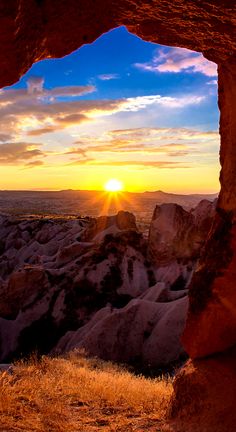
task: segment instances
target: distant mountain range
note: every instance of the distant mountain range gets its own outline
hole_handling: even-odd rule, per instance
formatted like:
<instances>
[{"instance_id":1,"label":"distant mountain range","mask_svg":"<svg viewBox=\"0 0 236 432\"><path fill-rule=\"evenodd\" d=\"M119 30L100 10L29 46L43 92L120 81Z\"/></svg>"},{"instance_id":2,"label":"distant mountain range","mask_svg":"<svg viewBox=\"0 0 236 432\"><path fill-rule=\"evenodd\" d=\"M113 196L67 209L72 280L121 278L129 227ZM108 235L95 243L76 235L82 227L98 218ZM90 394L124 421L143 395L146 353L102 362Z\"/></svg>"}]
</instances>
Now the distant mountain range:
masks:
<instances>
[{"instance_id":1,"label":"distant mountain range","mask_svg":"<svg viewBox=\"0 0 236 432\"><path fill-rule=\"evenodd\" d=\"M115 197L110 198L107 192L103 191L81 190L70 190L52 191L7 191L9 190L0 191L0 213L5 214L28 215L44 215L48 216L57 215L65 216L76 215L97 217L99 215L109 215L117 213L120 210L126 210L132 212L136 215L138 222L150 222L155 206L165 203L176 203L189 210L197 205L201 200L206 199L212 201L216 199L218 194L188 194L190 195L167 193L159 190L151 192L147 191L142 193L126 192L122 192Z\"/></svg>"}]
</instances>

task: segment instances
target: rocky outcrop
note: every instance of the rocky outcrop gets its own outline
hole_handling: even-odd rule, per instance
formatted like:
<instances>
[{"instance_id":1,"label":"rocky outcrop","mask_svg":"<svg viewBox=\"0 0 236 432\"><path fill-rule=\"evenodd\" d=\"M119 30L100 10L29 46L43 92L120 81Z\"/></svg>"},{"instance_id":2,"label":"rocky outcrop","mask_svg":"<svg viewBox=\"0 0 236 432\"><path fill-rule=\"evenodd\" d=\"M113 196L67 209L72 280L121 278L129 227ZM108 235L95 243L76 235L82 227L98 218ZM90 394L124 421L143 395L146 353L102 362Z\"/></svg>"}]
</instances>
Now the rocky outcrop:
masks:
<instances>
[{"instance_id":1,"label":"rocky outcrop","mask_svg":"<svg viewBox=\"0 0 236 432\"><path fill-rule=\"evenodd\" d=\"M119 211L117 215L113 216L101 216L97 218L92 220L88 228L80 238L84 241L96 240L95 241L99 242L108 234L115 234L121 231L130 230L137 231L136 221L134 215L126 211Z\"/></svg>"},{"instance_id":2,"label":"rocky outcrop","mask_svg":"<svg viewBox=\"0 0 236 432\"><path fill-rule=\"evenodd\" d=\"M131 362L147 362L155 366L176 360L184 351L179 339L183 329L187 307L187 295L186 282L191 276L191 271L186 271L186 264L171 259L164 272L161 260L152 264L148 258L148 241L137 229L134 216L127 212L121 211L115 216L95 218L22 218L1 216L0 233L1 240L0 269L0 291L1 295L0 310L0 323L1 359L10 361L15 355L26 354L35 348L44 353L50 351L66 332L64 347L69 349L75 346L83 346L92 353L101 357ZM188 214L190 219L202 226L210 211L204 212L199 208ZM182 227L180 222L175 227L175 236L179 237ZM162 215L163 226L168 226L168 212L165 212L166 224ZM168 247L173 249L174 236L169 240ZM181 207L177 206L177 213L187 214ZM180 274L185 276L184 283L178 279ZM125 339L133 350L125 348ZM205 202L204 207L210 208L212 204ZM97 338L103 342L99 344L96 342ZM105 331L106 337L100 337Z\"/></svg>"},{"instance_id":3,"label":"rocky outcrop","mask_svg":"<svg viewBox=\"0 0 236 432\"><path fill-rule=\"evenodd\" d=\"M0 324L1 358L9 358L20 353L26 353L37 347L42 352L48 351L65 331L82 326L98 310L110 302L113 306L122 307L131 299L143 292L155 281L151 266L147 267L145 255L145 241L137 230L134 215L121 211L115 216L94 219L90 218L49 219L45 218L38 218L27 219L2 216L0 228L1 243L0 268L0 290L1 294L0 311L1 320ZM42 337L46 325L48 337Z\"/></svg>"},{"instance_id":4,"label":"rocky outcrop","mask_svg":"<svg viewBox=\"0 0 236 432\"><path fill-rule=\"evenodd\" d=\"M174 383L174 393L172 402L170 406L170 430L177 432L234 432L236 421L235 400L236 378L236 368L235 370L236 354L235 349L216 355L212 358L190 361L180 371L177 376Z\"/></svg>"},{"instance_id":5,"label":"rocky outcrop","mask_svg":"<svg viewBox=\"0 0 236 432\"><path fill-rule=\"evenodd\" d=\"M198 258L202 247L205 242L215 215L215 203L205 200L200 202L196 208L190 212L186 211L180 206L176 204L164 204L156 206L150 226L148 248L148 253L151 261L163 266L168 265L173 261L178 260L179 262L185 260L185 261Z\"/></svg>"},{"instance_id":6,"label":"rocky outcrop","mask_svg":"<svg viewBox=\"0 0 236 432\"><path fill-rule=\"evenodd\" d=\"M20 310L29 307L41 296L47 292L49 288L49 283L48 278L46 273L42 267L36 266L27 265L12 273L9 278L7 283L2 284L1 294L0 311L0 316L2 317L15 318Z\"/></svg>"},{"instance_id":7,"label":"rocky outcrop","mask_svg":"<svg viewBox=\"0 0 236 432\"><path fill-rule=\"evenodd\" d=\"M55 351L59 353L72 350L75 348L83 348L90 354L108 360L130 363L136 365L140 365L147 364L151 367L159 367L167 365L179 359L185 353L180 342L180 338L183 330L188 304L188 298L186 297L166 303L161 303L144 299L136 299L129 302L127 306L119 310L108 307L99 311L89 323L76 331L67 333L59 342Z\"/></svg>"},{"instance_id":8,"label":"rocky outcrop","mask_svg":"<svg viewBox=\"0 0 236 432\"><path fill-rule=\"evenodd\" d=\"M232 346L236 343L235 334L236 336L236 298L235 291L236 269L236 257L234 252L236 247L236 231L231 218L227 213L220 212L216 217L212 231L212 234L205 246L205 251L191 282L190 297L190 307L187 325L184 333L183 340L186 347L192 358L203 357L218 352L222 351Z\"/></svg>"},{"instance_id":9,"label":"rocky outcrop","mask_svg":"<svg viewBox=\"0 0 236 432\"><path fill-rule=\"evenodd\" d=\"M148 242L148 258L157 269L155 273L156 279L164 282L176 290L185 288L195 268L196 263L199 258L201 250L205 242L215 214L215 202L211 202L207 200L202 200L194 210L187 211L177 204L164 204L156 206L150 226Z\"/></svg>"},{"instance_id":10,"label":"rocky outcrop","mask_svg":"<svg viewBox=\"0 0 236 432\"><path fill-rule=\"evenodd\" d=\"M163 204L160 206L156 206L151 223L149 234L149 241L148 250L150 258L153 262L163 265L167 265L171 262L177 259L191 258L195 252L193 243L194 241L194 219L193 215L186 211L180 206L176 204Z\"/></svg>"}]
</instances>

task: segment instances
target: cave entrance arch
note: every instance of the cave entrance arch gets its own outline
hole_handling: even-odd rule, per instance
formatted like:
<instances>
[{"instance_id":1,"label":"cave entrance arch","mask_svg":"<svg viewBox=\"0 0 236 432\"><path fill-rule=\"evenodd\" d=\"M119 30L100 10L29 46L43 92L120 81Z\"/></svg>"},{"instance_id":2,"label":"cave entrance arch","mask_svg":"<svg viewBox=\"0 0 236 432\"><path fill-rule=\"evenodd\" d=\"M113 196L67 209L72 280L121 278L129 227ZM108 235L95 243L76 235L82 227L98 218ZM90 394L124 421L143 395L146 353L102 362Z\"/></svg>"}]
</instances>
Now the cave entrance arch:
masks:
<instances>
[{"instance_id":1,"label":"cave entrance arch","mask_svg":"<svg viewBox=\"0 0 236 432\"><path fill-rule=\"evenodd\" d=\"M103 33L124 24L129 31L148 41L152 41L165 45L182 47L201 52L208 59L218 64L218 69L221 147L220 154L221 171L220 176L221 190L218 202L218 213L202 259L200 270L196 273L192 283L190 300L190 310L184 337L184 344L191 357L200 357L224 350L236 344L236 293L235 289L236 271L236 230L235 225L236 203L236 115L236 74L235 5L230 1L205 0L198 2L187 0L170 1L156 0L151 1L131 0L112 1L100 0L96 1L54 0L20 0L16 2L12 0L1 5L0 25L1 59L0 82L1 87L14 83L35 61L51 57L61 57L78 48L85 43L91 42Z\"/></svg>"}]
</instances>

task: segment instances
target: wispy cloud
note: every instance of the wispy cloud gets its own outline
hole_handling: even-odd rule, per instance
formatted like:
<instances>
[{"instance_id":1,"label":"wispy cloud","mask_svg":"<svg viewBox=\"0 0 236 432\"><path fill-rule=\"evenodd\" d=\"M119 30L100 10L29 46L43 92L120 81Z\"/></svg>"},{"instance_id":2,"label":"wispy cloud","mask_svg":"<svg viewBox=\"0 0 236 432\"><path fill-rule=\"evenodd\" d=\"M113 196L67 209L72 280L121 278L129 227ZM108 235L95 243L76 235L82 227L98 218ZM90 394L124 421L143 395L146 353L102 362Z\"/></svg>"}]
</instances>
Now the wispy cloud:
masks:
<instances>
[{"instance_id":1,"label":"wispy cloud","mask_svg":"<svg viewBox=\"0 0 236 432\"><path fill-rule=\"evenodd\" d=\"M149 169L154 168L167 169L186 168L190 168L190 164L189 166L186 164L182 162L162 161L157 161L125 160L120 160L116 161L112 160L102 160L88 159L86 160L81 159L77 160L73 160L70 164L71 165L82 165L87 164L85 165L102 166L112 166L116 167L129 166L144 168Z\"/></svg>"},{"instance_id":2,"label":"wispy cloud","mask_svg":"<svg viewBox=\"0 0 236 432\"><path fill-rule=\"evenodd\" d=\"M210 85L218 86L216 85L218 85L218 81L215 79L213 79L209 81L205 84Z\"/></svg>"},{"instance_id":3,"label":"wispy cloud","mask_svg":"<svg viewBox=\"0 0 236 432\"><path fill-rule=\"evenodd\" d=\"M148 62L144 63L136 63L134 66L145 71L156 72L169 72L176 73L184 71L194 73L198 72L210 77L217 76L217 67L215 63L211 62L204 58L202 54L191 51L187 49L179 48L169 48L167 49L157 50L154 55L152 59Z\"/></svg>"},{"instance_id":4,"label":"wispy cloud","mask_svg":"<svg viewBox=\"0 0 236 432\"><path fill-rule=\"evenodd\" d=\"M201 102L205 100L205 96L199 95L193 95L189 94L191 95L186 95L177 97L165 96L158 95L142 96L132 98L128 98L124 100L121 104L121 109L124 111L139 111L140 109L144 109L150 105L158 105L167 108L174 109L179 108L183 108L190 105L197 105L201 103Z\"/></svg>"},{"instance_id":5,"label":"wispy cloud","mask_svg":"<svg viewBox=\"0 0 236 432\"><path fill-rule=\"evenodd\" d=\"M23 169L29 169L39 167L44 165L44 162L40 160L36 160L38 161L32 161L25 164Z\"/></svg>"},{"instance_id":6,"label":"wispy cloud","mask_svg":"<svg viewBox=\"0 0 236 432\"><path fill-rule=\"evenodd\" d=\"M208 156L214 155L219 145L219 135L217 131L201 131L184 128L136 128L130 129L111 130L99 136L84 137L84 140L76 141L73 146L66 150L66 155L72 155L71 164L78 164L122 166L142 166L142 168L161 168L188 167L192 166L194 154L198 162ZM79 160L73 156L80 156Z\"/></svg>"},{"instance_id":7,"label":"wispy cloud","mask_svg":"<svg viewBox=\"0 0 236 432\"><path fill-rule=\"evenodd\" d=\"M108 81L116 79L119 79L120 77L120 75L116 73L109 73L107 74L102 74L98 75L98 78L103 81Z\"/></svg>"},{"instance_id":8,"label":"wispy cloud","mask_svg":"<svg viewBox=\"0 0 236 432\"><path fill-rule=\"evenodd\" d=\"M14 165L21 164L27 161L35 158L44 156L44 152L39 148L40 144L29 143L21 142L16 143L12 142L10 143L5 143L0 145L0 163L6 165Z\"/></svg>"},{"instance_id":9,"label":"wispy cloud","mask_svg":"<svg viewBox=\"0 0 236 432\"><path fill-rule=\"evenodd\" d=\"M22 134L33 136L39 136L48 133L53 133L71 127L77 126L85 122L94 122L98 117L109 116L124 112L141 112L149 107L154 109L160 107L167 110L178 110L187 107L201 104L205 99L205 95L192 94L188 94L176 96L163 96L156 94L152 95L106 100L101 99L89 100L80 100L79 96L95 91L95 87L90 85L86 86L59 87L49 90L44 88L44 82L43 78L37 77L32 77L28 82L28 89L0 90L0 115L1 135L4 140L9 135L22 136Z\"/></svg>"}]
</instances>

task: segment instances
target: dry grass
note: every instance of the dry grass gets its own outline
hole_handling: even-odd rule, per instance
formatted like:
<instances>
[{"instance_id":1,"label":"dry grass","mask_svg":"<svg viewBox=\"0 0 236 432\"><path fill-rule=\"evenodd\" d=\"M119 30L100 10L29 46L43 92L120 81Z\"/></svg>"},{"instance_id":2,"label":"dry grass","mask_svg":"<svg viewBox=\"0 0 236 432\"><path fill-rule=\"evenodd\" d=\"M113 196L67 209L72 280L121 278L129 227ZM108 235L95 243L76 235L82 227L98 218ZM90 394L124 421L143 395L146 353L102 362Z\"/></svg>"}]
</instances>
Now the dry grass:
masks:
<instances>
[{"instance_id":1,"label":"dry grass","mask_svg":"<svg viewBox=\"0 0 236 432\"><path fill-rule=\"evenodd\" d=\"M126 370L111 364L94 359L89 359L79 353L74 353L65 358L54 358L44 357L39 361L32 359L28 362L21 362L14 365L12 375L6 372L0 373L0 432L75 432L79 431L84 432L104 431L108 432L155 431L164 431L164 417L172 391L172 384L170 380L162 379L147 379L142 376L134 376Z\"/></svg>"}]
</instances>

